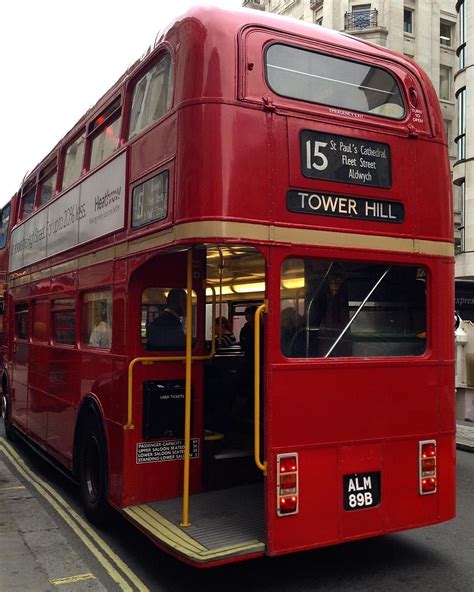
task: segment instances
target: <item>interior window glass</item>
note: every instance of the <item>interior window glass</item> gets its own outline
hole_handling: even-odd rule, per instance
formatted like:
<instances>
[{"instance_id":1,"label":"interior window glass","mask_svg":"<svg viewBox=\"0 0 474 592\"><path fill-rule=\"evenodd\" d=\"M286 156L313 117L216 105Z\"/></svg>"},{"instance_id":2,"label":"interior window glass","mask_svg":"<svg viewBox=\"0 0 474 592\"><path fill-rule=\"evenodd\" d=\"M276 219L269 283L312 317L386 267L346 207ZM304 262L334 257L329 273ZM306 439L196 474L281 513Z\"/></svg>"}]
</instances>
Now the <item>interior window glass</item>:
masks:
<instances>
[{"instance_id":1,"label":"interior window glass","mask_svg":"<svg viewBox=\"0 0 474 592\"><path fill-rule=\"evenodd\" d=\"M53 173L46 177L41 186L40 199L40 205L43 205L50 201L54 194L55 189L56 185L56 181L57 175L55 170Z\"/></svg>"},{"instance_id":2,"label":"interior window glass","mask_svg":"<svg viewBox=\"0 0 474 592\"><path fill-rule=\"evenodd\" d=\"M100 133L92 140L90 169L92 169L111 156L118 146L121 119L119 118L108 125L104 127Z\"/></svg>"},{"instance_id":3,"label":"interior window glass","mask_svg":"<svg viewBox=\"0 0 474 592\"><path fill-rule=\"evenodd\" d=\"M35 301L33 308L33 320L32 335L33 339L43 342L48 342L48 330L49 308L49 302L46 300L42 300L40 301Z\"/></svg>"},{"instance_id":4,"label":"interior window glass","mask_svg":"<svg viewBox=\"0 0 474 592\"><path fill-rule=\"evenodd\" d=\"M169 109L171 105L172 89L172 72L171 59L169 55L165 54L160 61L156 64L136 83L133 95L130 120L129 137L133 137L165 114Z\"/></svg>"},{"instance_id":5,"label":"interior window glass","mask_svg":"<svg viewBox=\"0 0 474 592\"><path fill-rule=\"evenodd\" d=\"M307 259L288 259L283 263L281 281L281 351L286 357L309 358L407 356L422 355L426 349L426 276L424 268L387 264Z\"/></svg>"},{"instance_id":6,"label":"interior window glass","mask_svg":"<svg viewBox=\"0 0 474 592\"><path fill-rule=\"evenodd\" d=\"M55 343L66 345L75 345L76 341L76 323L75 304L74 299L58 299L53 302L52 309L53 339Z\"/></svg>"},{"instance_id":7,"label":"interior window glass","mask_svg":"<svg viewBox=\"0 0 474 592\"><path fill-rule=\"evenodd\" d=\"M28 305L27 303L15 304L15 321L16 337L19 339L23 339L25 340L29 338L29 326Z\"/></svg>"},{"instance_id":8,"label":"interior window glass","mask_svg":"<svg viewBox=\"0 0 474 592\"><path fill-rule=\"evenodd\" d=\"M32 188L25 193L22 197L21 202L21 219L25 219L27 217L33 212L34 206L35 192L35 188Z\"/></svg>"},{"instance_id":9,"label":"interior window glass","mask_svg":"<svg viewBox=\"0 0 474 592\"><path fill-rule=\"evenodd\" d=\"M112 343L112 293L106 290L85 294L83 298L82 331L82 343L90 347L99 348L110 348Z\"/></svg>"},{"instance_id":10,"label":"interior window glass","mask_svg":"<svg viewBox=\"0 0 474 592\"><path fill-rule=\"evenodd\" d=\"M404 102L396 80L390 73L378 67L334 57L294 47L278 44L271 45L266 54L266 69L269 86L280 95L304 101L317 103L399 119L405 115Z\"/></svg>"},{"instance_id":11,"label":"interior window glass","mask_svg":"<svg viewBox=\"0 0 474 592\"><path fill-rule=\"evenodd\" d=\"M148 350L184 350L187 326L186 313L186 290L182 288L165 288L151 287L144 290L142 297L141 336L143 346ZM196 302L196 295L193 291L192 297L193 307L193 339L196 334L196 316L195 312Z\"/></svg>"}]
</instances>

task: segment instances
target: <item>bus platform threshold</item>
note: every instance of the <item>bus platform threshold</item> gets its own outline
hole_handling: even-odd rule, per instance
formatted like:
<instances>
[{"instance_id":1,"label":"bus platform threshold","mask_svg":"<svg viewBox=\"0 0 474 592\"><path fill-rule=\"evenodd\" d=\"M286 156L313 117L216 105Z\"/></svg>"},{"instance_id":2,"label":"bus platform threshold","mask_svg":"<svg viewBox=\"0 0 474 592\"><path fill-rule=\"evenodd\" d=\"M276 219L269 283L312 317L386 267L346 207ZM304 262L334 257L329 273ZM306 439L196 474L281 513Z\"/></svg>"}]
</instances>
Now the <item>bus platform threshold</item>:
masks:
<instances>
[{"instance_id":1,"label":"bus platform threshold","mask_svg":"<svg viewBox=\"0 0 474 592\"><path fill-rule=\"evenodd\" d=\"M464 422L457 420L456 444L457 448L461 450L469 452L474 453L474 422Z\"/></svg>"},{"instance_id":2,"label":"bus platform threshold","mask_svg":"<svg viewBox=\"0 0 474 592\"><path fill-rule=\"evenodd\" d=\"M191 563L197 565L224 563L238 557L263 555L265 551L264 526L263 488L261 484L253 484L201 493L190 496L190 526L184 527L180 526L182 514L182 497L124 508L123 512L150 537Z\"/></svg>"}]
</instances>

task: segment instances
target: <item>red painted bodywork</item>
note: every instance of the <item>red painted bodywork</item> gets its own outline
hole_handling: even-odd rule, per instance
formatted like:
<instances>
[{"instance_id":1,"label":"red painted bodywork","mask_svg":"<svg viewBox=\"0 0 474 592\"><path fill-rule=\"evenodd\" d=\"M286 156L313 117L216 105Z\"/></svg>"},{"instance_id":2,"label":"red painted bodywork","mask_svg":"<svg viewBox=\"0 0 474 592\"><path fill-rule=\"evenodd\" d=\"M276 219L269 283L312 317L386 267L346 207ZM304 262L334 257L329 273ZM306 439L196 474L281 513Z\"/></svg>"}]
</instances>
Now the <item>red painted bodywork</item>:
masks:
<instances>
[{"instance_id":1,"label":"red painted bodywork","mask_svg":"<svg viewBox=\"0 0 474 592\"><path fill-rule=\"evenodd\" d=\"M10 280L56 265L183 223L207 220L268 224L280 227L344 232L350 246L352 233L446 242L454 241L449 169L445 136L437 98L428 77L414 63L387 50L323 28L254 11L228 12L216 9L195 8L171 25L148 56L137 65L88 113L43 162L56 153L117 94L124 96L124 122L130 109L130 87L164 48L171 53L175 78L173 104L168 114L129 142L122 141L127 155L128 213L126 229L11 274ZM332 248L263 241L254 242L267 258L267 293L265 402L265 454L269 468L266 483L267 554L280 554L435 523L455 516L454 465L453 258L381 251L362 247ZM136 445L141 439L141 401L136 397L133 412L135 429L126 433L127 369L131 359L144 354L138 334L140 292L158 273L169 286L185 284L185 253L160 255L158 247L145 250L123 251L111 262L52 276L47 280L10 284L10 301L70 296L98 287L113 286L114 336L111 352L90 351L79 343L73 347L15 341L11 320L11 353L8 366L13 423L72 470L75 420L82 400L90 395L97 402L105 424L109 453L109 498L117 508L180 495L182 484L181 462L138 465L135 461ZM415 359L287 360L279 349L280 265L290 255L405 263L426 267L430 286L428 308L429 341L425 356ZM263 51L275 40L381 66L397 76L409 109L402 122L364 114L363 118L275 95L264 81ZM306 179L300 173L299 130L316 130L391 144L392 188L385 189ZM289 187L400 201L405 205L405 222L398 224L295 214L286 210L285 197ZM170 172L170 206L166 220L139 230L129 229L131 191L135 185L166 167ZM341 483L343 474L382 470L382 504L377 508L355 512L343 511ZM300 501L297 515L276 517L275 474L276 454L288 452L299 453ZM418 441L426 439L438 440L439 491L434 495L418 495ZM140 392L143 379L184 376L184 364L175 362L159 366L138 366L134 374L134 392ZM193 366L194 418L193 437L202 437L202 363ZM201 489L201 460L191 460L191 491ZM407 97L412 87L423 117L415 119ZM229 240L197 235L185 244ZM170 233L169 246L184 242ZM204 263L197 261L194 267L204 273ZM201 281L195 280L195 292L202 290Z\"/></svg>"}]
</instances>

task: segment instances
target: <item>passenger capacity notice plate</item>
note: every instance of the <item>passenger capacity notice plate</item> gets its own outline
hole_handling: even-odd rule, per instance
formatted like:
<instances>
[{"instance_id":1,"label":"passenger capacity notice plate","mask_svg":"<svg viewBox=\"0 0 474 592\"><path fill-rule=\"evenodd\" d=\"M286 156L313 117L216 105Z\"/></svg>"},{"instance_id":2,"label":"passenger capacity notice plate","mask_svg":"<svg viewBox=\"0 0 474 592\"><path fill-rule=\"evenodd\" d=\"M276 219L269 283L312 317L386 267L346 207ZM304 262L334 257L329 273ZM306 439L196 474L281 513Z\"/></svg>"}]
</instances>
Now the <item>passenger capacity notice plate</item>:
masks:
<instances>
[{"instance_id":1,"label":"passenger capacity notice plate","mask_svg":"<svg viewBox=\"0 0 474 592\"><path fill-rule=\"evenodd\" d=\"M139 464L154 462L162 462L180 460L184 459L184 440L165 440L167 441L143 442L137 443L136 458L136 463ZM190 458L199 458L199 438L191 439Z\"/></svg>"},{"instance_id":2,"label":"passenger capacity notice plate","mask_svg":"<svg viewBox=\"0 0 474 592\"><path fill-rule=\"evenodd\" d=\"M388 144L370 141L349 137L308 130L301 130L301 159L302 173L304 177L361 185L385 188L391 188L391 161L390 148Z\"/></svg>"},{"instance_id":3,"label":"passenger capacity notice plate","mask_svg":"<svg viewBox=\"0 0 474 592\"><path fill-rule=\"evenodd\" d=\"M348 511L357 510L374 507L380 504L381 493L380 478L380 472L371 472L369 473L360 473L345 475L343 477L343 489L344 509Z\"/></svg>"}]
</instances>

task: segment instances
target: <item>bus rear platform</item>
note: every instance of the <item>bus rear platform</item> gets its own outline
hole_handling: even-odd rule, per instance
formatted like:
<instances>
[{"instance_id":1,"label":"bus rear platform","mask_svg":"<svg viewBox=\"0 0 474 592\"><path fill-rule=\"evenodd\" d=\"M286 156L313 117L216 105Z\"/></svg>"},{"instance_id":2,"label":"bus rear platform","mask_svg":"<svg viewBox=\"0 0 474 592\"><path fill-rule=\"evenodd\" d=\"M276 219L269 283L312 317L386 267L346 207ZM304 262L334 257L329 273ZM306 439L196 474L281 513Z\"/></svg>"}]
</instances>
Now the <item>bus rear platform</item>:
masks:
<instances>
[{"instance_id":1,"label":"bus rear platform","mask_svg":"<svg viewBox=\"0 0 474 592\"><path fill-rule=\"evenodd\" d=\"M261 556L265 553L265 537L263 497L263 484L259 483L201 493L190 496L190 527L181 527L182 501L181 497L124 508L122 512L156 543L188 563L202 568L239 559Z\"/></svg>"}]
</instances>

